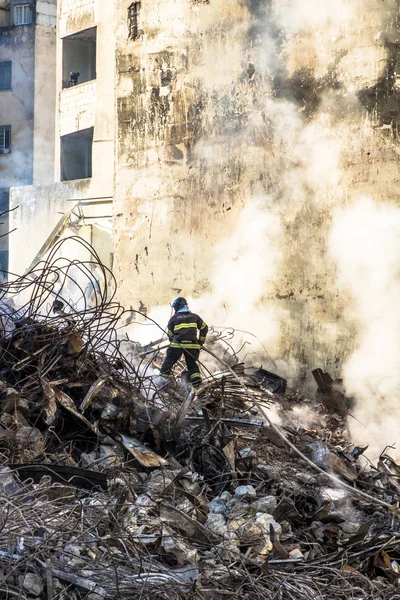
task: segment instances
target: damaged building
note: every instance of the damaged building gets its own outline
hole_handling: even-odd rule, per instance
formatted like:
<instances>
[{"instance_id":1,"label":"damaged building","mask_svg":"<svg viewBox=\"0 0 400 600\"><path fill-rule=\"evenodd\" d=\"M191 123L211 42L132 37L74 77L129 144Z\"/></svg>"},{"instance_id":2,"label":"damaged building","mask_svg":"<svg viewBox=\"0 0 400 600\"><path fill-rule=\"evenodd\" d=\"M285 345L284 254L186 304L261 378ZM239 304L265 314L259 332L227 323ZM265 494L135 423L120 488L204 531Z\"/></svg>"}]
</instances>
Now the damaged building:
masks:
<instances>
[{"instance_id":1,"label":"damaged building","mask_svg":"<svg viewBox=\"0 0 400 600\"><path fill-rule=\"evenodd\" d=\"M262 338L274 356L296 361L298 374L321 365L335 376L356 346L357 324L347 309L351 297L339 287L337 263L327 247L334 213L365 194L377 202L398 200L397 111L398 82L397 57L398 10L395 0L378 4L372 0L358 0L344 10L334 9L325 2L314 12L311 0L301 10L298 2L218 1L137 2L106 0L59 0L58 7L55 161L53 185L13 188L11 227L18 229L11 238L10 271L24 272L50 235L75 232L91 242L118 279L120 299L129 307L167 305L171 298L182 293L205 305L214 323L254 330L254 323L247 323L246 310L262 316ZM235 298L246 289L239 323L230 298ZM21 243L29 235L30 247Z\"/></svg>"},{"instance_id":2,"label":"damaged building","mask_svg":"<svg viewBox=\"0 0 400 600\"><path fill-rule=\"evenodd\" d=\"M96 247L105 266L111 266L113 260L112 237L112 211L114 192L114 71L113 28L114 10L112 2L78 1L65 0L58 3L58 21L55 60L55 123L54 152L48 165L49 181L25 187L14 188L11 193L11 207L20 207L13 215L11 226L17 230L11 240L10 271L14 273L23 272L45 255L46 250L61 236L75 234L90 242ZM29 238L29 246L20 243Z\"/></svg>"},{"instance_id":3,"label":"damaged building","mask_svg":"<svg viewBox=\"0 0 400 600\"><path fill-rule=\"evenodd\" d=\"M400 488L398 396L400 392L399 243L399 0L139 0L62 0L54 1L0 0L0 157L1 191L9 199L9 281L0 283L0 598L28 600L222 600L240 597L247 600L398 600L400 580ZM181 294L208 321L196 321L205 337L167 340L166 323L156 318ZM174 348L200 351L194 389L182 359L163 372L165 352L171 341ZM171 330L185 333L197 324L186 321Z\"/></svg>"}]
</instances>

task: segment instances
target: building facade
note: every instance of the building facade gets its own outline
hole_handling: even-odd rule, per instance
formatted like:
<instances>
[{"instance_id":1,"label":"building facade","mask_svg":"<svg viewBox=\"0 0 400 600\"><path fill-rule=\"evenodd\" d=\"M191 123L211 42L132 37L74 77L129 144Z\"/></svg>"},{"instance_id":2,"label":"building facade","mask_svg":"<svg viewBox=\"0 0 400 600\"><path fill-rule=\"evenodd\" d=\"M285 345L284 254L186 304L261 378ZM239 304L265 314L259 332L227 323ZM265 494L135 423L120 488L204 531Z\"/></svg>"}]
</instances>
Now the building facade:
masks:
<instances>
[{"instance_id":1,"label":"building facade","mask_svg":"<svg viewBox=\"0 0 400 600\"><path fill-rule=\"evenodd\" d=\"M54 141L54 171L49 171L51 182L33 182L32 186L12 189L11 202L13 207L19 207L12 216L12 224L17 230L13 240L10 261L13 273L22 273L36 260L42 256L41 249L50 235L80 235L95 247L105 265L111 268L113 259L112 240L112 211L114 187L114 132L115 128L114 109L114 13L113 2L109 0L64 0L58 2L58 21L55 60L56 69L55 94L56 115ZM20 242L28 236L31 242L30 248L21 251ZM70 218L65 221L64 214L70 214Z\"/></svg>"},{"instance_id":2,"label":"building facade","mask_svg":"<svg viewBox=\"0 0 400 600\"><path fill-rule=\"evenodd\" d=\"M255 332L272 355L304 369L320 365L336 376L358 342L358 320L353 313L350 295L340 287L337 263L329 248L335 214L367 194L377 205L389 199L396 207L399 203L399 167L398 154L400 61L397 41L399 20L397 0L355 0L351 3L307 0L165 0L59 0L58 12L55 159L54 183L12 190L12 205L21 207L10 217L17 229L11 263L15 272L23 271L48 237L59 227L61 217L75 207L68 230L90 239L107 266L112 266L119 286L119 299L127 306L151 308L169 303L172 297L182 294L194 298L195 304L216 325ZM29 235L31 250L21 249L21 241Z\"/></svg>"},{"instance_id":3,"label":"building facade","mask_svg":"<svg viewBox=\"0 0 400 600\"><path fill-rule=\"evenodd\" d=\"M398 50L399 14L396 0L340 2L281 0L175 0L133 3L128 0L116 3L116 94L117 120L114 270L125 305L167 305L175 295L193 296L196 307L216 325L255 332L271 355L285 360L282 366L290 375L302 373L319 364L335 376L360 342L360 325L349 289L340 286L338 265L330 249L332 229L337 214L367 195L377 207L387 201L399 207L399 140L398 136L400 55ZM351 245L351 236L345 235L342 243ZM266 355L253 339L258 355Z\"/></svg>"},{"instance_id":4,"label":"building facade","mask_svg":"<svg viewBox=\"0 0 400 600\"><path fill-rule=\"evenodd\" d=\"M54 162L55 87L56 9L56 0L13 0L5 2L0 2L0 199L0 212L7 211L9 203L9 189L14 186L21 186L37 183L49 183L53 180ZM8 247L9 237L0 237L0 270L8 270ZM6 233L8 226L8 215L3 215L2 233Z\"/></svg>"}]
</instances>

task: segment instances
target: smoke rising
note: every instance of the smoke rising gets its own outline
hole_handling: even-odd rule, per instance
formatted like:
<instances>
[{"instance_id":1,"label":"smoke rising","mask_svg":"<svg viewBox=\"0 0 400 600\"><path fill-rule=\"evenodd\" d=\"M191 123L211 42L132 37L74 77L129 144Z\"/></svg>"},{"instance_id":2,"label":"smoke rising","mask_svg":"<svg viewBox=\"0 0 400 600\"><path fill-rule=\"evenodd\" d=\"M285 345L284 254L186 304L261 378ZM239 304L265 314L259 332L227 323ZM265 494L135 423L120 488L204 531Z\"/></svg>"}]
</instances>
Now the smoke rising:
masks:
<instances>
[{"instance_id":1,"label":"smoke rising","mask_svg":"<svg viewBox=\"0 0 400 600\"><path fill-rule=\"evenodd\" d=\"M338 282L344 293L351 294L351 299L348 305L349 316L357 321L359 333L355 350L345 365L343 372L347 392L355 397L357 402L354 412L359 422L351 419L349 423L355 442L370 445L370 456L375 460L386 444L391 444L400 440L399 402L400 384L400 289L399 267L400 263L400 209L389 203L377 204L367 198L362 198L349 207L336 212L329 241L329 248L336 261L338 272ZM400 458L400 447L395 454Z\"/></svg>"},{"instance_id":2,"label":"smoke rising","mask_svg":"<svg viewBox=\"0 0 400 600\"><path fill-rule=\"evenodd\" d=\"M391 316L399 294L395 277L398 249L397 211L390 205L396 172L395 138L397 130L396 96L390 96L389 55L395 51L386 42L398 34L396 3L371 0L270 0L251 0L241 3L210 2L206 12L197 7L198 18L190 33L198 36L195 57L189 57L189 67L182 81L188 87L187 100L193 104L197 125L187 153L204 193L198 204L200 213L216 206L214 222L207 222L207 240L197 242L197 225L192 226L190 243L177 231L174 240L190 265L202 262L193 249L202 243L206 264L199 277L180 265L170 287L188 298L188 288L194 290L189 306L212 325L250 331L261 340L244 349L242 356L255 351L254 362L268 360L263 345L276 361L278 372L295 378L319 366L336 378L344 375L347 392L357 399L356 416L368 429L351 422L355 442L365 444L382 439L382 431L389 430L384 411L375 408L384 401L390 414L398 391L398 318ZM162 308L156 319L164 328L171 310ZM379 84L390 97L385 107L380 106ZM160 337L158 331L151 335L144 325L146 341ZM229 203L229 213L219 210L223 202ZM232 15L232 37L226 15ZM303 423L312 423L313 415L306 415ZM248 337L238 337L238 346ZM358 199L367 195L374 200Z\"/></svg>"},{"instance_id":3,"label":"smoke rising","mask_svg":"<svg viewBox=\"0 0 400 600\"><path fill-rule=\"evenodd\" d=\"M211 295L203 297L196 301L199 311L206 311L211 322L218 326L233 327L255 333L268 344L275 344L279 330L273 309L269 311L264 300L273 290L273 284L282 259L281 240L281 225L279 215L275 214L270 202L267 198L253 198L241 211L234 230L228 238L220 242L215 248L210 281L213 290Z\"/></svg>"},{"instance_id":4,"label":"smoke rising","mask_svg":"<svg viewBox=\"0 0 400 600\"><path fill-rule=\"evenodd\" d=\"M270 150L266 172L272 185L269 195L250 199L238 218L231 234L215 250L211 279L212 293L196 301L215 324L228 323L258 334L278 361L285 348L289 366L284 374L295 377L300 373L302 359L310 366L324 366L334 376L339 376L342 363L347 393L357 399L355 415L366 427L353 420L350 424L355 442L372 445L375 455L381 449L382 431L394 441L399 438L400 428L393 424L397 397L400 390L400 319L396 314L400 292L398 280L400 211L388 203L380 205L361 197L368 190L373 197L382 197L383 177L378 173L366 176L358 165L364 163L366 172L373 163L365 149L378 146L387 156L390 144L377 137L372 128L379 119L378 111L368 115L359 101L359 92L375 86L387 68L388 48L384 41L393 38L395 10L372 1L276 0L267 6L252 1L255 37L246 54L254 64L256 87L264 76L264 89L270 87L261 104L246 105L249 115L246 128L235 134L237 143L262 144ZM311 337L300 324L296 347L286 347L283 339L288 313L296 311L297 322L310 323ZM214 162L215 154L203 140L203 157ZM293 297L292 307L276 302L277 289L280 297ZM304 297L304 288L320 290ZM257 360L262 356L262 349L256 346ZM282 271L290 282L282 282ZM301 256L290 251L294 245ZM304 421L313 422L311 413Z\"/></svg>"}]
</instances>

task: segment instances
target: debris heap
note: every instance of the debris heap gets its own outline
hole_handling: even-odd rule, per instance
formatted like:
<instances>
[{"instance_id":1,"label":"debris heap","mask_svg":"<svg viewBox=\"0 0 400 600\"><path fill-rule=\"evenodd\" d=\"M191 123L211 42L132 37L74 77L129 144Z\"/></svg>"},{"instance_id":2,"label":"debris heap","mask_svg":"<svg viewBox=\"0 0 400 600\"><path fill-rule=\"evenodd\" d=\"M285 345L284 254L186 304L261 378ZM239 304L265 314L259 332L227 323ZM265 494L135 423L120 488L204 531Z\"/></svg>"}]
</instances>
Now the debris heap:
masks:
<instances>
[{"instance_id":1,"label":"debris heap","mask_svg":"<svg viewBox=\"0 0 400 600\"><path fill-rule=\"evenodd\" d=\"M102 266L93 249L77 240L91 256L87 263L62 259L63 242L57 243L47 261L23 277L1 287L0 312L1 357L0 366L0 598L51 600L116 598L221 599L391 599L400 598L400 539L398 502L400 490L400 469L384 450L376 467L364 459L365 448L353 447L348 437L343 399L330 411L325 388L324 403L289 389L282 378L263 369L245 369L222 335L215 335L209 351L219 364L219 372L210 373L203 387L195 393L176 369L176 382L163 389L157 389L156 367L161 363L158 348L142 348L128 342L133 355L127 360L126 343L120 341L118 329L126 317L121 306L113 300L113 276ZM272 403L282 419L279 426L269 417ZM312 416L305 425L302 413Z\"/></svg>"}]
</instances>

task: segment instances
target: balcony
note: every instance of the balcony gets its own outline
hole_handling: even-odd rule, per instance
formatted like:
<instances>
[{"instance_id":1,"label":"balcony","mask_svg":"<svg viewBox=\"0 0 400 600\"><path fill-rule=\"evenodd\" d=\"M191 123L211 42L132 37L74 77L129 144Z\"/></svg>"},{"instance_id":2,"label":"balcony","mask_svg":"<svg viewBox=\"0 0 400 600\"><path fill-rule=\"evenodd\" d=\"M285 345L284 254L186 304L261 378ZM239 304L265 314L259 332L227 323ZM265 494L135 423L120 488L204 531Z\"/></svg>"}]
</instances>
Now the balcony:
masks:
<instances>
[{"instance_id":1,"label":"balcony","mask_svg":"<svg viewBox=\"0 0 400 600\"><path fill-rule=\"evenodd\" d=\"M96 81L90 81L85 83L61 90L60 97L59 122L59 134L62 136L82 130L94 127L95 119L96 93Z\"/></svg>"}]
</instances>

